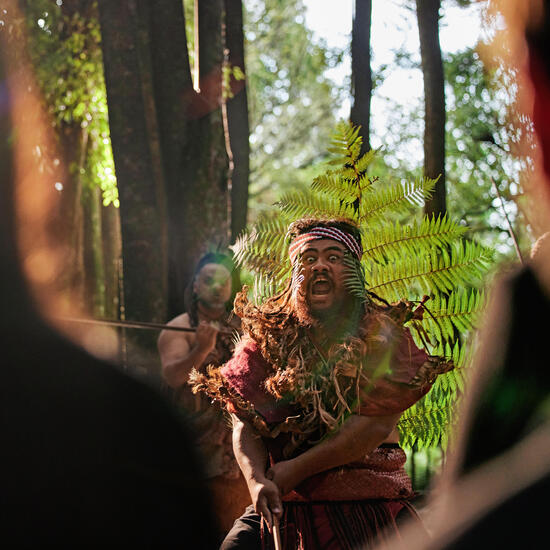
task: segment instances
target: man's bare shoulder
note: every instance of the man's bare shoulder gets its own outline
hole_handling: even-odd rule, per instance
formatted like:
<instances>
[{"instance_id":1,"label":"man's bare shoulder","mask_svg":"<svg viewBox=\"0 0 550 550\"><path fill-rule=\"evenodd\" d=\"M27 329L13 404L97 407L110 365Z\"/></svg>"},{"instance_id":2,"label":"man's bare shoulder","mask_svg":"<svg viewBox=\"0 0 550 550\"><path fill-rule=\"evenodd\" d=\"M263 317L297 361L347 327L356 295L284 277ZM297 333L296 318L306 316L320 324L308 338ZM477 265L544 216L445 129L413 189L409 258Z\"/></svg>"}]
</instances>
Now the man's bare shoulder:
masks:
<instances>
[{"instance_id":1,"label":"man's bare shoulder","mask_svg":"<svg viewBox=\"0 0 550 550\"><path fill-rule=\"evenodd\" d=\"M167 330L165 329L160 332L158 340L158 346L161 347L175 339L179 340L184 339L188 341L192 340L194 338L194 334L190 333ZM191 328L191 324L189 315L186 312L177 316L165 324L168 326L186 328Z\"/></svg>"},{"instance_id":2,"label":"man's bare shoulder","mask_svg":"<svg viewBox=\"0 0 550 550\"><path fill-rule=\"evenodd\" d=\"M185 328L189 328L191 327L190 318L188 314L189 313L182 313L171 320L167 323L165 323L169 326L180 327Z\"/></svg>"}]
</instances>

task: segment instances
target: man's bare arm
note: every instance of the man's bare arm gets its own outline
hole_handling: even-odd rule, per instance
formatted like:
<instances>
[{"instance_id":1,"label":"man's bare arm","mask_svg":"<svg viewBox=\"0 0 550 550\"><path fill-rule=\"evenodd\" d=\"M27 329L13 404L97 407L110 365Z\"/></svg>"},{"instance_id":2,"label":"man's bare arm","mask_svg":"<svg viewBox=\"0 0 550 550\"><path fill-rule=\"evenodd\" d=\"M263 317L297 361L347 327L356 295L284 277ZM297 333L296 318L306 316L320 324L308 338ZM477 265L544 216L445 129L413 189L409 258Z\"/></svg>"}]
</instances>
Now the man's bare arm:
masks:
<instances>
[{"instance_id":1,"label":"man's bare arm","mask_svg":"<svg viewBox=\"0 0 550 550\"><path fill-rule=\"evenodd\" d=\"M274 516L278 519L282 513L282 506L278 487L274 482L266 478L265 474L268 463L267 451L261 438L250 425L232 414L233 426L233 447L236 458L247 484L256 512L264 517L271 528Z\"/></svg>"},{"instance_id":2,"label":"man's bare arm","mask_svg":"<svg viewBox=\"0 0 550 550\"><path fill-rule=\"evenodd\" d=\"M282 495L287 494L302 481L318 473L361 459L385 441L395 428L400 414L382 417L370 417L354 415L350 416L336 433L295 458L275 464L266 474L279 486Z\"/></svg>"},{"instance_id":3,"label":"man's bare arm","mask_svg":"<svg viewBox=\"0 0 550 550\"><path fill-rule=\"evenodd\" d=\"M215 327L205 323L200 323L192 340L186 335L170 331L164 331L159 335L158 347L161 360L163 377L171 387L178 388L187 383L188 377L192 368L200 368L215 345L218 331ZM190 326L185 317L177 322L176 326Z\"/></svg>"}]
</instances>

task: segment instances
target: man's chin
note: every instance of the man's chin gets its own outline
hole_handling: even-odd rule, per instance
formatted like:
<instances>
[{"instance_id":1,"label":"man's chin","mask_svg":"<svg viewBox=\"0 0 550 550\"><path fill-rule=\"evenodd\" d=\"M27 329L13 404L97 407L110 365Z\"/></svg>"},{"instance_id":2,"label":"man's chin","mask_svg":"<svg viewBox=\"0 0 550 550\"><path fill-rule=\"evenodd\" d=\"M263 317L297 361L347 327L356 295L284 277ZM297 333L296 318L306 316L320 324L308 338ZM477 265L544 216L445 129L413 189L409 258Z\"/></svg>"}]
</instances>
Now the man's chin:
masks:
<instances>
[{"instance_id":1,"label":"man's chin","mask_svg":"<svg viewBox=\"0 0 550 550\"><path fill-rule=\"evenodd\" d=\"M221 309L225 307L225 302L218 299L214 299L211 298L207 299L199 299L200 303L204 306L210 309Z\"/></svg>"},{"instance_id":2,"label":"man's chin","mask_svg":"<svg viewBox=\"0 0 550 550\"><path fill-rule=\"evenodd\" d=\"M336 316L345 315L349 314L353 308L353 302L350 298L339 300L332 296L328 295L324 296L314 295L308 298L307 303L310 315L315 319L322 322L327 320Z\"/></svg>"},{"instance_id":3,"label":"man's chin","mask_svg":"<svg viewBox=\"0 0 550 550\"><path fill-rule=\"evenodd\" d=\"M334 302L330 299L325 299L313 298L308 302L309 310L312 316L319 319L329 316L334 312Z\"/></svg>"}]
</instances>

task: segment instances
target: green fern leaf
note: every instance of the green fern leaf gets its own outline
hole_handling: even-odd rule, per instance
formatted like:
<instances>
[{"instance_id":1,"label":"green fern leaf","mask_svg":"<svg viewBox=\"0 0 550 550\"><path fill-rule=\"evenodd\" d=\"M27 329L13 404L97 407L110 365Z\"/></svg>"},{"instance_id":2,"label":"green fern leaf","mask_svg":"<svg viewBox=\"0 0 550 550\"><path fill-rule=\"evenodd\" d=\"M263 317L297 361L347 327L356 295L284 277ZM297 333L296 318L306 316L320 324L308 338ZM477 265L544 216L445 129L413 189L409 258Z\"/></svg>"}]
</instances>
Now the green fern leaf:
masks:
<instances>
[{"instance_id":1,"label":"green fern leaf","mask_svg":"<svg viewBox=\"0 0 550 550\"><path fill-rule=\"evenodd\" d=\"M425 217L419 225L416 221L409 225L398 222L393 223L389 222L381 226L368 227L363 233L363 239L365 255L378 262L387 262L403 255L404 250L410 254L422 253L435 247L442 247L455 241L463 235L467 229L443 215L443 217L431 218Z\"/></svg>"},{"instance_id":2,"label":"green fern leaf","mask_svg":"<svg viewBox=\"0 0 550 550\"><path fill-rule=\"evenodd\" d=\"M437 179L423 178L418 178L414 182L396 183L387 187L378 189L366 194L359 210L359 218L362 223L366 223L372 218L378 218L387 216L389 212L402 212L411 206L418 206L422 205L424 201L430 197Z\"/></svg>"},{"instance_id":3,"label":"green fern leaf","mask_svg":"<svg viewBox=\"0 0 550 550\"><path fill-rule=\"evenodd\" d=\"M316 195L310 192L291 192L284 195L277 204L283 213L290 218L297 218L305 216L350 217L354 216L353 206L345 202L330 198Z\"/></svg>"}]
</instances>

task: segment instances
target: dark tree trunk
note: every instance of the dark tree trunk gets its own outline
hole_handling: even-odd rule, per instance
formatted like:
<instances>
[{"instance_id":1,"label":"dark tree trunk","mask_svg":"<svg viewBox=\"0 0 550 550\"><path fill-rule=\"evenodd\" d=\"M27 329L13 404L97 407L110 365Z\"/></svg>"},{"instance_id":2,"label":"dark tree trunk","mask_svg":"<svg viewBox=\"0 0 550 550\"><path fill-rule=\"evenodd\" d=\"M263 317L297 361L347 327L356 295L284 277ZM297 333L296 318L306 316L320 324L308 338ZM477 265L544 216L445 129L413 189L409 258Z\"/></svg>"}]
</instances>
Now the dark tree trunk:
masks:
<instances>
[{"instance_id":1,"label":"dark tree trunk","mask_svg":"<svg viewBox=\"0 0 550 550\"><path fill-rule=\"evenodd\" d=\"M203 235L202 252L204 252L204 245L225 247L228 243L229 237L228 166L222 112L222 72L224 47L222 34L223 0L196 0L198 11L198 44L199 80L200 98L204 111L194 112L192 116L198 116L200 149L196 152L200 158L197 182L189 198L204 207L204 211L200 213L203 224L207 224Z\"/></svg>"},{"instance_id":2,"label":"dark tree trunk","mask_svg":"<svg viewBox=\"0 0 550 550\"><path fill-rule=\"evenodd\" d=\"M100 0L99 5L103 55L112 145L119 191L124 280L125 318L130 319L161 322L166 320L167 265L164 247L166 230L162 216L164 191L162 183L154 169L153 157L154 147L151 143L144 99L144 82L148 81L143 72L147 66L139 54L142 49L139 43L140 37L136 2L132 0ZM157 357L154 335L136 331L136 346L148 349L152 357ZM147 358L147 354L141 353L130 359L136 366L146 367L151 358Z\"/></svg>"},{"instance_id":3,"label":"dark tree trunk","mask_svg":"<svg viewBox=\"0 0 550 550\"><path fill-rule=\"evenodd\" d=\"M249 126L247 92L246 80L238 80L231 74L229 96L225 102L226 114L226 127L230 160L230 194L231 216L231 242L233 242L246 226L247 220L248 189L249 179L249 135L250 131ZM231 70L238 68L245 76L243 19L242 0L225 0L225 45L227 53L227 62Z\"/></svg>"},{"instance_id":4,"label":"dark tree trunk","mask_svg":"<svg viewBox=\"0 0 550 550\"><path fill-rule=\"evenodd\" d=\"M87 309L94 317L105 317L105 278L103 248L102 243L103 239L101 219L101 210L102 206L101 191L98 187L88 188L84 190L83 197L84 225L84 274L86 303Z\"/></svg>"},{"instance_id":5,"label":"dark tree trunk","mask_svg":"<svg viewBox=\"0 0 550 550\"><path fill-rule=\"evenodd\" d=\"M372 0L355 0L355 15L353 20L351 50L352 72L352 85L353 105L351 111L351 123L362 126L361 135L363 137L362 154L370 150L370 110L372 90L372 81L370 43L372 11Z\"/></svg>"},{"instance_id":6,"label":"dark tree trunk","mask_svg":"<svg viewBox=\"0 0 550 550\"><path fill-rule=\"evenodd\" d=\"M445 110L444 77L441 50L439 40L439 16L440 0L416 0L423 76L424 80L425 111L424 150L424 177L436 178L440 176L435 188L433 196L425 204L425 213L436 215L446 213L445 164L445 127L446 115Z\"/></svg>"},{"instance_id":7,"label":"dark tree trunk","mask_svg":"<svg viewBox=\"0 0 550 550\"><path fill-rule=\"evenodd\" d=\"M141 2L148 8L143 10L144 20L148 20L148 34L150 42L153 93L161 150L162 169L164 174L168 225L167 243L169 272L168 277L168 305L167 316L171 317L183 311L183 295L186 282L190 276L192 265L192 249L197 229L191 221L194 205L188 192L196 183L198 161L194 149L194 143L198 138L197 122L189 119L188 110L196 95L193 88L185 30L185 17L181 0L163 0L157 3Z\"/></svg>"},{"instance_id":8,"label":"dark tree trunk","mask_svg":"<svg viewBox=\"0 0 550 550\"><path fill-rule=\"evenodd\" d=\"M120 223L119 210L112 205L101 208L103 243L103 251L105 282L105 317L112 319L116 319L120 317L119 306L119 263L121 256L121 246Z\"/></svg>"},{"instance_id":9,"label":"dark tree trunk","mask_svg":"<svg viewBox=\"0 0 550 550\"><path fill-rule=\"evenodd\" d=\"M221 0L201 2L196 7L198 18L199 51L195 54L195 62L200 64L200 93L194 91L189 62L185 30L185 18L181 0L164 0L150 6L147 12L153 80L153 86L167 201L169 266L168 317L180 314L184 307L183 299L185 287L191 279L195 263L209 244L226 243L228 230L227 165L221 108L221 70L223 59L221 25L222 9Z\"/></svg>"}]
</instances>

